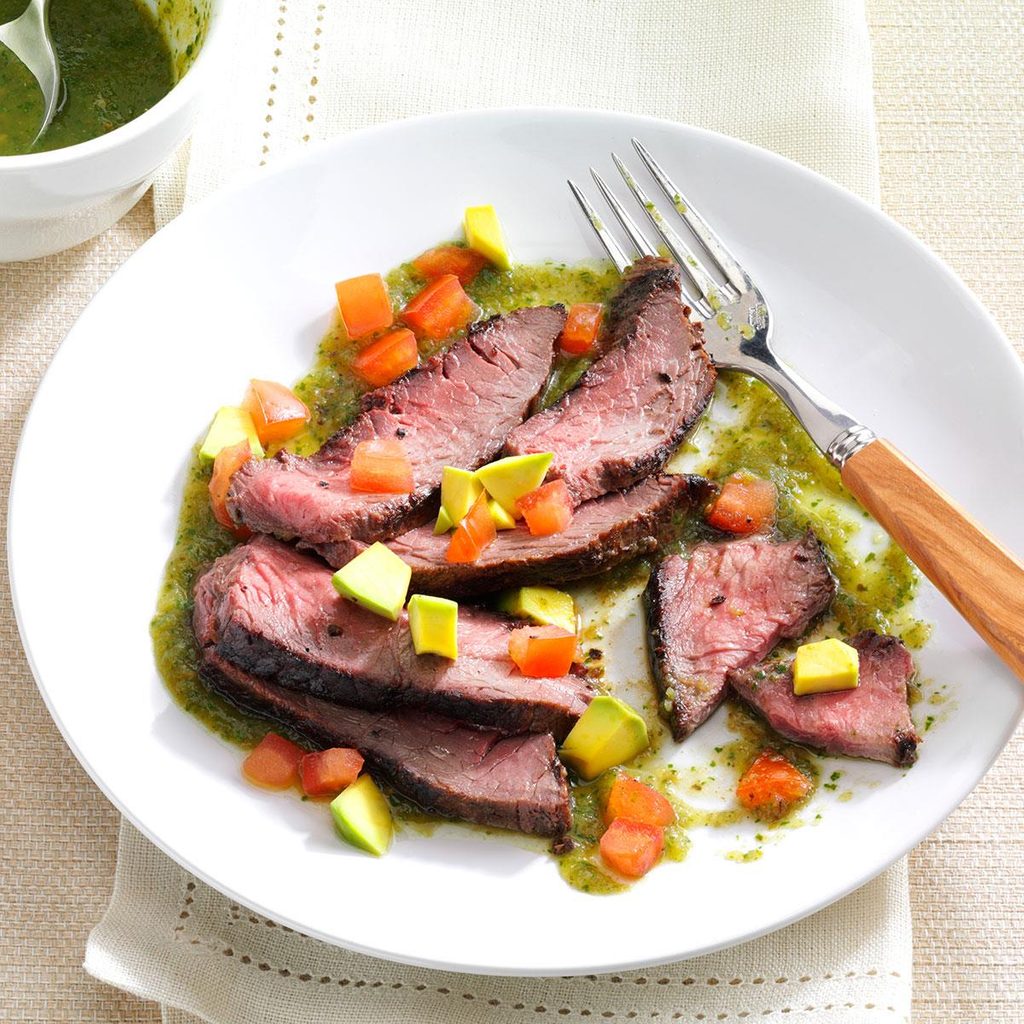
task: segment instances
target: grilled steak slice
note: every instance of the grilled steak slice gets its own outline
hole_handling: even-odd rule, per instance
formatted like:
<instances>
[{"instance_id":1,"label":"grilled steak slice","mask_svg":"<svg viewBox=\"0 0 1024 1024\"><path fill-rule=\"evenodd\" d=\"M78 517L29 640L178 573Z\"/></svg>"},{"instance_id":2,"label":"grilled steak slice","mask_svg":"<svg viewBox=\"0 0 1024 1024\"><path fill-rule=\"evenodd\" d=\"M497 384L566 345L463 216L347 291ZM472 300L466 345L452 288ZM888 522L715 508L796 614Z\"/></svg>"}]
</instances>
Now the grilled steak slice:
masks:
<instances>
[{"instance_id":1,"label":"grilled steak slice","mask_svg":"<svg viewBox=\"0 0 1024 1024\"><path fill-rule=\"evenodd\" d=\"M412 589L421 592L450 595L474 595L531 583L554 584L591 577L636 556L654 552L672 536L681 516L709 495L711 485L700 476L662 475L646 479L629 490L606 495L580 506L569 526L563 532L545 537L533 537L525 527L499 532L495 540L474 563L450 563L445 559L450 536L435 536L430 525L415 529L391 541L389 547L413 568Z\"/></svg>"},{"instance_id":2,"label":"grilled steak slice","mask_svg":"<svg viewBox=\"0 0 1024 1024\"><path fill-rule=\"evenodd\" d=\"M652 575L645 593L651 662L675 740L683 740L710 716L725 696L727 672L759 662L781 639L802 635L811 619L830 605L836 587L817 539L809 532L799 539L778 542L759 536L718 543L696 544L688 559L675 554L664 560Z\"/></svg>"},{"instance_id":3,"label":"grilled steak slice","mask_svg":"<svg viewBox=\"0 0 1024 1024\"><path fill-rule=\"evenodd\" d=\"M623 489L660 470L709 401L717 375L703 346L701 326L691 324L681 300L679 268L665 260L644 258L627 271L624 287L610 306L611 347L558 403L514 429L504 447L507 455L552 451L555 457L548 478L563 478L576 505L612 490Z\"/></svg>"},{"instance_id":4,"label":"grilled steak slice","mask_svg":"<svg viewBox=\"0 0 1024 1024\"><path fill-rule=\"evenodd\" d=\"M504 737L496 731L477 729L434 714L417 711L374 712L337 705L275 685L243 671L208 649L204 654L203 675L214 690L242 708L287 725L318 747L354 747L362 753L374 775L427 811L452 818L544 836L558 837L566 833L571 823L568 783L550 734L532 734Z\"/></svg>"},{"instance_id":5,"label":"grilled steak slice","mask_svg":"<svg viewBox=\"0 0 1024 1024\"><path fill-rule=\"evenodd\" d=\"M848 641L860 654L859 686L853 690L798 696L793 694L792 657L729 673L729 683L735 692L763 715L774 730L784 737L829 753L872 759L900 767L914 764L920 739L910 717L907 685L915 670L911 656L899 639L866 630Z\"/></svg>"},{"instance_id":6,"label":"grilled steak slice","mask_svg":"<svg viewBox=\"0 0 1024 1024\"><path fill-rule=\"evenodd\" d=\"M509 622L499 615L467 607L459 609L459 659L414 653L406 615L394 623L339 596L332 585L330 571L317 560L269 537L258 537L221 557L195 585L194 628L199 645L261 678L332 701L373 709L414 705L509 733L550 732L562 739L590 701L591 685L584 676L536 679L520 676L508 655Z\"/></svg>"},{"instance_id":7,"label":"grilled steak slice","mask_svg":"<svg viewBox=\"0 0 1024 1024\"><path fill-rule=\"evenodd\" d=\"M253 530L313 546L351 539L369 542L388 538L428 518L445 463L472 469L495 457L512 428L522 421L547 380L565 313L561 307L526 308L472 327L468 335L417 371L364 396L362 413L346 428L333 436L309 459L282 452L270 460L250 460L234 475L227 503L232 517ZM367 439L402 439L413 470L414 491L409 496L355 493L349 485L349 467L356 444Z\"/></svg>"}]
</instances>

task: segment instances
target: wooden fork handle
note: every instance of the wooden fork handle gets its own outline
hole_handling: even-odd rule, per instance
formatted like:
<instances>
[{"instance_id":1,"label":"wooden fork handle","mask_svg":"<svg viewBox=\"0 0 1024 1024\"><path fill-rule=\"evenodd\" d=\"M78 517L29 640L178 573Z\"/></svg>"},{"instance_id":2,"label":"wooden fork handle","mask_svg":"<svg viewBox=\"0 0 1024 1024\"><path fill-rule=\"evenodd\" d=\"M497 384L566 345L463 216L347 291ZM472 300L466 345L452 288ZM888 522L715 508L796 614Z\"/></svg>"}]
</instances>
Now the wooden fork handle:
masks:
<instances>
[{"instance_id":1,"label":"wooden fork handle","mask_svg":"<svg viewBox=\"0 0 1024 1024\"><path fill-rule=\"evenodd\" d=\"M841 470L843 483L1006 664L1024 682L1024 564L997 541L920 470L887 441L878 438L850 457Z\"/></svg>"}]
</instances>

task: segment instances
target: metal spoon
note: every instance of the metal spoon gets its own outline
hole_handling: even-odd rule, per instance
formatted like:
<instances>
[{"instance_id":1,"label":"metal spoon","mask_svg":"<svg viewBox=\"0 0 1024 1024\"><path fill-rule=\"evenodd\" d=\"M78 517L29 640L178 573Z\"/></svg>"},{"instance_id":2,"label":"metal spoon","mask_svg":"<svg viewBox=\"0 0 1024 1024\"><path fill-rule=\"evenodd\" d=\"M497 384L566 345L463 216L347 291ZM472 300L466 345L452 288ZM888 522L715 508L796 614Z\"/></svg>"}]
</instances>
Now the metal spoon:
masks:
<instances>
[{"instance_id":1,"label":"metal spoon","mask_svg":"<svg viewBox=\"0 0 1024 1024\"><path fill-rule=\"evenodd\" d=\"M45 105L45 113L37 135L33 141L33 146L48 128L56 112L60 95L61 79L60 69L53 43L48 20L50 0L30 0L29 4L19 17L0 26L0 43L6 45L34 76L43 94Z\"/></svg>"}]
</instances>

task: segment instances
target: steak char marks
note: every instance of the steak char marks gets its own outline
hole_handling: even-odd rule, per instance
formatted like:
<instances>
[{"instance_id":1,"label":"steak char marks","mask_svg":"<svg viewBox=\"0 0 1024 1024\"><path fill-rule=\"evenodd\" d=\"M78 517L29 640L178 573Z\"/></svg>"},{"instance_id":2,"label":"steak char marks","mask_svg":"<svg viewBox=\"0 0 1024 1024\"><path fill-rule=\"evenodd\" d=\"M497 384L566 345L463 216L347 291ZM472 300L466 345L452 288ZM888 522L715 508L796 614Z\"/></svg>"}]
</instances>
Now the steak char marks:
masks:
<instances>
[{"instance_id":1,"label":"steak char marks","mask_svg":"<svg viewBox=\"0 0 1024 1024\"><path fill-rule=\"evenodd\" d=\"M680 517L709 497L713 486L702 477L675 475L652 476L626 491L609 494L581 505L566 530L549 536L532 536L522 523L513 530L501 531L474 563L449 563L445 556L451 538L447 535L435 536L431 526L420 527L391 541L389 545L412 569L413 591L456 596L475 595L532 583L552 585L588 578L610 569L631 558L653 553L675 534Z\"/></svg>"},{"instance_id":2,"label":"steak char marks","mask_svg":"<svg viewBox=\"0 0 1024 1024\"><path fill-rule=\"evenodd\" d=\"M859 654L859 685L852 690L797 696L793 693L792 658L780 660L729 673L729 682L735 692L762 715L776 732L788 739L833 754L866 758L905 768L915 762L921 740L912 723L908 701L908 684L915 672L912 658L900 639L866 630L847 641Z\"/></svg>"},{"instance_id":3,"label":"steak char marks","mask_svg":"<svg viewBox=\"0 0 1024 1024\"><path fill-rule=\"evenodd\" d=\"M249 673L287 688L339 703L371 709L394 709L411 705L509 733L550 732L562 739L593 696L590 682L582 675L538 679L521 676L507 655L510 623L500 615L468 607L459 609L459 659L415 654L405 613L394 623L339 596L332 585L330 571L318 560L264 535L238 547L218 559L195 585L194 631L201 648Z\"/></svg>"},{"instance_id":4,"label":"steak char marks","mask_svg":"<svg viewBox=\"0 0 1024 1024\"><path fill-rule=\"evenodd\" d=\"M809 532L799 539L779 542L765 537L752 537L717 543L697 543L688 559L676 554L664 560L652 575L645 593L651 662L674 738L681 742L711 715L725 697L727 672L759 662L781 639L801 636L813 618L828 607L835 593L835 583L817 539Z\"/></svg>"},{"instance_id":5,"label":"steak char marks","mask_svg":"<svg viewBox=\"0 0 1024 1024\"><path fill-rule=\"evenodd\" d=\"M564 479L575 504L627 487L660 470L709 401L717 374L703 346L701 325L691 324L681 298L679 267L663 259L643 258L626 273L623 288L610 305L610 348L583 375L577 385L552 407L536 415L512 431L504 448L507 455L552 451L555 456L547 477Z\"/></svg>"},{"instance_id":6,"label":"steak char marks","mask_svg":"<svg viewBox=\"0 0 1024 1024\"><path fill-rule=\"evenodd\" d=\"M512 428L523 421L550 374L557 339L566 318L563 307L524 308L472 327L466 336L418 370L365 396L362 413L346 428L333 436L309 459L281 451L273 459L248 461L233 477L227 505L234 520L259 533L267 533L311 547L353 540L367 542L387 539L428 519L445 464L473 469L497 456ZM358 493L350 487L349 467L356 445L368 439L402 439L413 470L414 490L409 496Z\"/></svg>"},{"instance_id":7,"label":"steak char marks","mask_svg":"<svg viewBox=\"0 0 1024 1024\"><path fill-rule=\"evenodd\" d=\"M568 783L550 734L531 734L507 737L493 730L478 729L423 711L374 712L337 705L274 685L241 670L208 648L204 652L203 674L212 689L244 709L287 725L317 747L354 747L362 753L375 777L389 783L397 792L429 812L470 822L555 838L565 835L571 823Z\"/></svg>"}]
</instances>

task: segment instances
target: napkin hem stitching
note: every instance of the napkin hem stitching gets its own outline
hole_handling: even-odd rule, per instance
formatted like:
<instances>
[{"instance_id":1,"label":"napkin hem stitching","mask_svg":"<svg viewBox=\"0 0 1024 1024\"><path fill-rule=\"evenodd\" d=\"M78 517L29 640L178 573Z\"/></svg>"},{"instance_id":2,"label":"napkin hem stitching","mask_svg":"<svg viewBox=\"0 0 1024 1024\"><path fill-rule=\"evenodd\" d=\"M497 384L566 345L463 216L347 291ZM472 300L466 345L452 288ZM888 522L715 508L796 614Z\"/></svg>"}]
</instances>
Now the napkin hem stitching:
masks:
<instances>
[{"instance_id":1,"label":"napkin hem stitching","mask_svg":"<svg viewBox=\"0 0 1024 1024\"><path fill-rule=\"evenodd\" d=\"M359 989L407 989L415 992L485 1002L490 1008L566 1016L575 1013L582 1017L599 1016L604 1019L634 1019L641 1015L636 1011L597 1010L592 1008L532 1006L522 1003L509 1003L495 997L485 999L470 992L457 992L448 987L369 979L335 978L329 975L315 976L310 972L296 973L288 967L276 967L266 960L236 951L235 944L228 944L216 936L205 935L180 922L173 930L174 941L186 941L200 952L221 954L264 973L274 972L284 979ZM881 972L873 967L865 971L847 971L837 976L830 972L817 976L803 975L798 978L783 976L771 979L765 977L721 979L713 976L701 980L691 975L677 981L664 976L653 980L656 985L689 987L702 984L710 988L725 985L729 987L772 985L797 985L827 981L843 983L853 979L902 980L900 971ZM895 1006L872 1003L858 1004L847 1002L839 1005L832 1003L799 1007L786 1006L777 1009L749 1010L715 1014L650 1011L647 1019L689 1020L699 1022L709 1020L724 1021L780 1013L855 1010L874 1010L896 1014ZM301 933L261 916L250 914L243 919L243 907L231 903L231 913L235 920L277 928L308 938ZM190 908L195 902L196 883L190 880L184 888L178 917L183 922L191 918ZM602 979L612 984L648 985L648 977L626 979L619 975L610 975ZM599 975L582 975L576 980L598 982Z\"/></svg>"}]
</instances>

